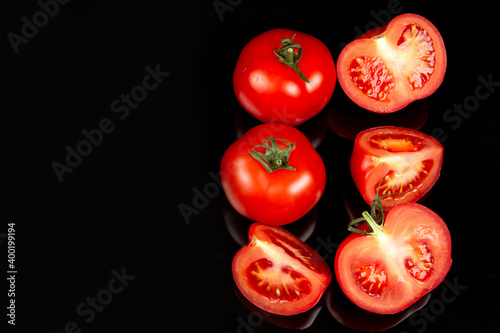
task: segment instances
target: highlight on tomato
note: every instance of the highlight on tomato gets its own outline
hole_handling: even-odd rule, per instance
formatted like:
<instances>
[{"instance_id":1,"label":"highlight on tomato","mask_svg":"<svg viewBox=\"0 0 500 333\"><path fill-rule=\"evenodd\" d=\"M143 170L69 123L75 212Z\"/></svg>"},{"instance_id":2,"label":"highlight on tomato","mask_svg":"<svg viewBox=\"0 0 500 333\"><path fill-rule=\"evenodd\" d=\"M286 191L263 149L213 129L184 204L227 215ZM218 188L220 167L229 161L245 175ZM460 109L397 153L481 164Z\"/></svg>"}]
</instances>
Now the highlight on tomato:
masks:
<instances>
[{"instance_id":1,"label":"highlight on tomato","mask_svg":"<svg viewBox=\"0 0 500 333\"><path fill-rule=\"evenodd\" d=\"M361 132L356 136L350 163L350 171L357 188L366 202L370 205L375 198L379 186L381 191L383 207L386 211L398 204L406 202L415 202L424 196L432 187L439 177L443 159L443 147L437 140L430 136L416 130L401 127L385 126L372 128Z\"/></svg>"},{"instance_id":2,"label":"highlight on tomato","mask_svg":"<svg viewBox=\"0 0 500 333\"><path fill-rule=\"evenodd\" d=\"M326 171L323 161L308 139L298 130L293 127L282 124L262 124L251 129L229 147L224 154L221 163L221 181L224 192L228 200L238 213L249 219L271 225L282 225L294 222L301 218L315 206L323 194L326 183Z\"/></svg>"},{"instance_id":3,"label":"highlight on tomato","mask_svg":"<svg viewBox=\"0 0 500 333\"><path fill-rule=\"evenodd\" d=\"M328 47L318 39L308 34L287 29L273 29L256 36L243 48L236 65L233 76L233 87L238 100L245 110L264 123L274 122L287 124L293 126L299 125L319 113L326 105L332 96L336 82L336 74L334 61Z\"/></svg>"},{"instance_id":4,"label":"highlight on tomato","mask_svg":"<svg viewBox=\"0 0 500 333\"><path fill-rule=\"evenodd\" d=\"M451 266L451 236L445 223L437 214L422 205L414 203L406 203L400 204L391 209L385 218L378 196L370 213L363 212L363 217L352 221L347 228L353 232L342 242L337 251L335 259L335 274L342 291L354 304L368 311L380 314L393 314L405 310L443 281Z\"/></svg>"},{"instance_id":5,"label":"highlight on tomato","mask_svg":"<svg viewBox=\"0 0 500 333\"><path fill-rule=\"evenodd\" d=\"M266 225L259 223L253 223L248 232L249 243L238 251L234 257L232 265L232 271L235 283L243 295L254 305L270 313L287 316L303 313L315 306L321 298L329 284L332 277L330 269L325 261L319 254L298 238L292 234L279 227Z\"/></svg>"},{"instance_id":6,"label":"highlight on tomato","mask_svg":"<svg viewBox=\"0 0 500 333\"><path fill-rule=\"evenodd\" d=\"M376 113L390 113L401 109L413 101L427 97L436 91L443 81L447 64L447 58L445 46L442 38L436 27L422 16L407 13L397 16L384 28L376 28L366 33L346 46L340 53L337 64L338 77L340 85L349 98L359 106Z\"/></svg>"}]
</instances>

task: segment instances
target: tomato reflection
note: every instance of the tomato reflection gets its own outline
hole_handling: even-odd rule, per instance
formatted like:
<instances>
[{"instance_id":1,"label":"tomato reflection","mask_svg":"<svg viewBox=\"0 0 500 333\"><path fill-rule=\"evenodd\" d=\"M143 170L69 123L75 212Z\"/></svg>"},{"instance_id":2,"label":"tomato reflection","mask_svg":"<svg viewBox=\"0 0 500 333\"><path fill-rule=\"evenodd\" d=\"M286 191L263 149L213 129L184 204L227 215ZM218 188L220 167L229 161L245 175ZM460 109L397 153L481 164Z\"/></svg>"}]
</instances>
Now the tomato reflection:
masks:
<instances>
[{"instance_id":1,"label":"tomato reflection","mask_svg":"<svg viewBox=\"0 0 500 333\"><path fill-rule=\"evenodd\" d=\"M299 130L310 140L315 149L316 149L320 146L324 139L328 128L327 119L327 114L326 110L324 110L304 123L295 127ZM234 131L236 139L238 139L246 132L250 129L262 123L247 112L240 106L238 106L234 116ZM276 124L276 126L281 126L281 124Z\"/></svg>"},{"instance_id":2,"label":"tomato reflection","mask_svg":"<svg viewBox=\"0 0 500 333\"><path fill-rule=\"evenodd\" d=\"M234 209L225 196L223 197L222 204L223 220L228 231L233 240L240 246L244 246L248 244L248 230L251 224L255 223L256 221L251 220L241 215ZM313 233L316 227L319 213L318 205L315 205L307 214L297 221L280 227L292 233L303 241L305 242Z\"/></svg>"},{"instance_id":3,"label":"tomato reflection","mask_svg":"<svg viewBox=\"0 0 500 333\"><path fill-rule=\"evenodd\" d=\"M418 130L426 123L429 111L428 103L425 99L416 101L399 111L388 114L379 114L368 111L355 105L344 106L339 104L332 104L329 109L327 117L329 128L339 136L353 141L358 133L369 128L380 126L396 126L414 129Z\"/></svg>"},{"instance_id":4,"label":"tomato reflection","mask_svg":"<svg viewBox=\"0 0 500 333\"><path fill-rule=\"evenodd\" d=\"M322 309L324 301L323 298L311 309L303 313L291 316L283 316L270 313L259 308L246 299L235 284L233 284L233 289L235 294L240 301L246 308L239 311L243 320L239 320L239 324L245 332L252 328L262 325L262 319L268 322L285 329L302 330L309 328L314 322L316 318Z\"/></svg>"},{"instance_id":5,"label":"tomato reflection","mask_svg":"<svg viewBox=\"0 0 500 333\"><path fill-rule=\"evenodd\" d=\"M325 294L325 302L329 312L339 323L350 329L367 332L384 331L397 325L427 304L431 296L430 292L425 295L407 309L398 313L389 315L383 315L370 312L360 308L353 303L344 295L339 286L337 281L334 276L332 281Z\"/></svg>"}]
</instances>

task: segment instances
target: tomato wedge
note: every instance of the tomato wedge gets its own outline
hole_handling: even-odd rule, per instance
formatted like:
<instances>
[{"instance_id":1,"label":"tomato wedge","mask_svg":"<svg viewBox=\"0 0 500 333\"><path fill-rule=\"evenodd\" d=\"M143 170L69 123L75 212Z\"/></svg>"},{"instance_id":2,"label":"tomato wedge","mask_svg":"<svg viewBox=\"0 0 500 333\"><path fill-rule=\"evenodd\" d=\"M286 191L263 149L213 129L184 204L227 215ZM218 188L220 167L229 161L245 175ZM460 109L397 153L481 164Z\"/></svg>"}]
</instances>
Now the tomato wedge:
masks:
<instances>
[{"instance_id":1,"label":"tomato wedge","mask_svg":"<svg viewBox=\"0 0 500 333\"><path fill-rule=\"evenodd\" d=\"M378 28L363 35L349 44L342 50L337 63L337 73L340 85L349 98L361 107L377 113L390 113L401 109L413 101L424 98L435 92L442 82L446 71L447 59L445 47L442 37L436 27L424 17L414 14L403 14L394 18L384 29Z\"/></svg>"},{"instance_id":2,"label":"tomato wedge","mask_svg":"<svg viewBox=\"0 0 500 333\"><path fill-rule=\"evenodd\" d=\"M238 288L249 301L260 308L271 313L282 315L293 315L305 312L317 304L331 280L332 276L330 269L321 256L306 244L292 234L279 227L266 225L259 223L253 223L249 230L249 244L239 250L234 257L232 267L233 277Z\"/></svg>"},{"instance_id":3,"label":"tomato wedge","mask_svg":"<svg viewBox=\"0 0 500 333\"><path fill-rule=\"evenodd\" d=\"M376 196L377 190L380 185L380 196L403 192L383 198L382 203L385 211L398 204L406 202L414 202L418 200L428 192L438 179L442 165L443 155L443 147L436 139L416 130L399 127L386 126L372 128L359 133L356 137L350 163L350 168L353 179L364 200L370 205Z\"/></svg>"},{"instance_id":4,"label":"tomato wedge","mask_svg":"<svg viewBox=\"0 0 500 333\"><path fill-rule=\"evenodd\" d=\"M406 203L395 206L388 214L381 226L366 211L363 215L367 222L362 225L357 232L372 230L371 234L352 233L341 244L336 254L335 263L335 273L340 286L347 297L358 306L368 311L381 314L392 314L405 310L428 292L433 289L443 281L451 266L451 237L447 226L437 214L422 205L414 203Z\"/></svg>"}]
</instances>

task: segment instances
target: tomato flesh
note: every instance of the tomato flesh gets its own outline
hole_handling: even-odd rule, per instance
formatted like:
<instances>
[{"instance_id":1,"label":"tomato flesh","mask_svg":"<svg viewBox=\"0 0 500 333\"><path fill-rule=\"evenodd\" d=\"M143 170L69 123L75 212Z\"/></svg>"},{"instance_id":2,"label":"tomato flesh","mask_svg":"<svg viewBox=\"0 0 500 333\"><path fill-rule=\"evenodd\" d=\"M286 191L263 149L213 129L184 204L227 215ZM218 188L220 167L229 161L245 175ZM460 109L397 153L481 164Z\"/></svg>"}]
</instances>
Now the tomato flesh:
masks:
<instances>
[{"instance_id":1,"label":"tomato flesh","mask_svg":"<svg viewBox=\"0 0 500 333\"><path fill-rule=\"evenodd\" d=\"M292 315L305 312L317 304L331 280L331 272L325 261L312 249L298 238L283 229L258 223L254 223L249 230L249 244L238 251L233 260L233 277L238 288L249 301L260 308L269 312L281 315Z\"/></svg>"},{"instance_id":2,"label":"tomato flesh","mask_svg":"<svg viewBox=\"0 0 500 333\"><path fill-rule=\"evenodd\" d=\"M381 148L388 151L393 153L398 152L414 151L418 151L423 148L423 144L419 138L406 136L401 134L393 134L395 135L387 134L381 134L379 135L373 135L370 139L370 145L375 148Z\"/></svg>"},{"instance_id":3,"label":"tomato flesh","mask_svg":"<svg viewBox=\"0 0 500 333\"><path fill-rule=\"evenodd\" d=\"M360 307L368 311L383 314L397 313L409 307L421 297L441 283L444 279L451 266L451 237L446 225L439 216L427 208L415 203L405 203L396 206L387 214L384 225L384 230L373 235L364 235L353 233L344 240L337 251L335 261L335 271L340 287L351 301Z\"/></svg>"},{"instance_id":4,"label":"tomato flesh","mask_svg":"<svg viewBox=\"0 0 500 333\"><path fill-rule=\"evenodd\" d=\"M420 245L413 249L414 252L418 258L415 262L413 258L408 258L405 262L405 266L407 269L409 274L416 280L421 283L423 283L427 281L433 273L434 269L434 259L431 252L428 248L426 243L421 243Z\"/></svg>"},{"instance_id":5,"label":"tomato flesh","mask_svg":"<svg viewBox=\"0 0 500 333\"><path fill-rule=\"evenodd\" d=\"M380 270L376 265L367 265L357 269L354 273L354 277L362 290L371 296L381 296L387 286L387 276L384 270Z\"/></svg>"},{"instance_id":6,"label":"tomato flesh","mask_svg":"<svg viewBox=\"0 0 500 333\"><path fill-rule=\"evenodd\" d=\"M351 77L351 79L358 88L369 97L376 100L382 101L387 98L391 88L394 86L394 82L392 78L392 73L390 73L381 59L377 57L357 57L352 59L349 73Z\"/></svg>"},{"instance_id":7,"label":"tomato flesh","mask_svg":"<svg viewBox=\"0 0 500 333\"><path fill-rule=\"evenodd\" d=\"M416 201L429 191L439 176L442 163L443 149L437 140L423 133L414 130L398 127L387 126L369 129L362 132L356 137L351 161L351 171L355 184L365 200L369 205L374 200L378 190L380 197L385 196L381 201L385 211L399 203Z\"/></svg>"}]
</instances>

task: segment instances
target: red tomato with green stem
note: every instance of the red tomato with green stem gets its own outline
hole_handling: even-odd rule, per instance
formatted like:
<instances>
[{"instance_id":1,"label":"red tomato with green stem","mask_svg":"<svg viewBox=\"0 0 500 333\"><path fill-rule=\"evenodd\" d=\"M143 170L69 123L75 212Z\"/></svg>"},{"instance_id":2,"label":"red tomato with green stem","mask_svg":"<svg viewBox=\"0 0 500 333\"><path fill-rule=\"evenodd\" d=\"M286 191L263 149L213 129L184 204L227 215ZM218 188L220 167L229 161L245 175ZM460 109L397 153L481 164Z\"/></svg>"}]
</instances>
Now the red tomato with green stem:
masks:
<instances>
[{"instance_id":1,"label":"red tomato with green stem","mask_svg":"<svg viewBox=\"0 0 500 333\"><path fill-rule=\"evenodd\" d=\"M252 220L272 225L284 225L298 220L314 207L322 195L326 184L326 171L323 161L310 142L300 131L290 126L282 124L262 124L251 129L229 147L224 154L221 163L221 180L223 189L231 205L242 215Z\"/></svg>"},{"instance_id":2,"label":"red tomato with green stem","mask_svg":"<svg viewBox=\"0 0 500 333\"><path fill-rule=\"evenodd\" d=\"M259 223L253 223L248 232L249 244L239 250L234 257L232 265L232 272L236 285L243 295L252 303L262 309L271 313L285 316L303 313L316 305L331 281L332 275L329 267L320 255L294 235L279 227L266 225Z\"/></svg>"},{"instance_id":3,"label":"red tomato with green stem","mask_svg":"<svg viewBox=\"0 0 500 333\"><path fill-rule=\"evenodd\" d=\"M371 213L363 212L363 218L352 221L348 228L352 233L342 242L337 251L335 259L335 273L340 286L347 297L358 306L368 311L381 314L393 314L405 310L443 281L451 266L451 236L445 223L437 214L422 205L414 203L406 203L400 204L391 209L385 219L379 197L376 198ZM361 221L365 222L357 228L353 227Z\"/></svg>"},{"instance_id":4,"label":"red tomato with green stem","mask_svg":"<svg viewBox=\"0 0 500 333\"><path fill-rule=\"evenodd\" d=\"M245 110L264 123L276 122L296 126L318 114L326 105L332 96L336 81L336 74L334 62L329 49L318 39L308 34L286 29L275 29L263 33L254 38L245 46L240 55L233 74L233 84L236 97Z\"/></svg>"},{"instance_id":5,"label":"red tomato with green stem","mask_svg":"<svg viewBox=\"0 0 500 333\"><path fill-rule=\"evenodd\" d=\"M414 14L403 14L396 17L385 27L373 29L347 45L341 52L338 59L337 66L339 83L348 97L358 105L368 110L378 113L390 113L401 109L413 101L424 98L434 93L443 81L447 64L447 57L444 42L437 28L430 22L421 16Z\"/></svg>"},{"instance_id":6,"label":"red tomato with green stem","mask_svg":"<svg viewBox=\"0 0 500 333\"><path fill-rule=\"evenodd\" d=\"M416 130L401 127L385 126L368 129L359 133L355 140L350 163L350 170L355 184L365 201L370 205L375 198L379 185L382 195L394 194L381 199L384 210L388 210L398 204L406 202L415 202L424 196L432 187L439 177L443 158L443 147L436 139Z\"/></svg>"}]
</instances>

